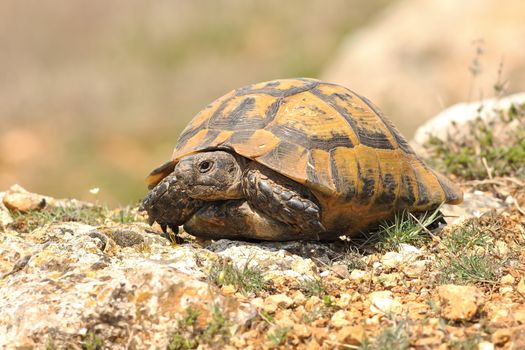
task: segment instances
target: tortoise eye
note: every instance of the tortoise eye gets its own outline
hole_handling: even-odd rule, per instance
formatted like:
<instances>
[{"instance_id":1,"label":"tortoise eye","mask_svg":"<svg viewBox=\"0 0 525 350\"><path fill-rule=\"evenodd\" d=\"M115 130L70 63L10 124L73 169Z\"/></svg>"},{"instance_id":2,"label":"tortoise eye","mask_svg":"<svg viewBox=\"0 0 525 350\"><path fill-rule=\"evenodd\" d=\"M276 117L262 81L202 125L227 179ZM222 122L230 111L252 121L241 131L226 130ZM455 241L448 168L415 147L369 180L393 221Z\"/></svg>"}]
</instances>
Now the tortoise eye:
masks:
<instances>
[{"instance_id":1,"label":"tortoise eye","mask_svg":"<svg viewBox=\"0 0 525 350\"><path fill-rule=\"evenodd\" d=\"M202 161L199 165L199 170L201 173L205 173L209 171L213 166L213 162L212 161L204 160L206 161Z\"/></svg>"}]
</instances>

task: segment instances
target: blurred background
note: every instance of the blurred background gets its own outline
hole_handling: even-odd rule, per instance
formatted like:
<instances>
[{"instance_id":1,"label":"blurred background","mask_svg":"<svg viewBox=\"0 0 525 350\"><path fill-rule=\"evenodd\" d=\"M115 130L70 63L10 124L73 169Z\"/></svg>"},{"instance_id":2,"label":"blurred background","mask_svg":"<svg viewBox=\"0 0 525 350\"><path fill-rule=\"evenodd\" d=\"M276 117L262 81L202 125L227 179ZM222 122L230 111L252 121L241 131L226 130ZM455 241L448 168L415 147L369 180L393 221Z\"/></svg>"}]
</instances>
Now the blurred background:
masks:
<instances>
[{"instance_id":1,"label":"blurred background","mask_svg":"<svg viewBox=\"0 0 525 350\"><path fill-rule=\"evenodd\" d=\"M138 200L147 192L143 180L149 171L169 158L181 130L199 110L231 89L255 82L295 76L308 76L342 84L370 98L410 137L418 125L453 103L493 96L503 90L507 93L525 90L525 0L330 0L228 0L214 1L76 0L1 0L0 5L0 191L17 182L29 190L57 197L72 197L124 205ZM88 191L93 188L101 188L96 197Z\"/></svg>"}]
</instances>

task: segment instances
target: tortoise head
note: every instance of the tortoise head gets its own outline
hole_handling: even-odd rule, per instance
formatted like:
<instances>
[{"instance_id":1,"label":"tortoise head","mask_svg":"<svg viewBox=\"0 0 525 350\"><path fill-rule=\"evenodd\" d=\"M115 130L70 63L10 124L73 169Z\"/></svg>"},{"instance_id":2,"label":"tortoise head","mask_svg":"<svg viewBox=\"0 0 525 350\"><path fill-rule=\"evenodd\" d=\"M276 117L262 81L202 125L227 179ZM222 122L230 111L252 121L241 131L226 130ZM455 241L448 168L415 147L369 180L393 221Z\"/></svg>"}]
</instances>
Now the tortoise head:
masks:
<instances>
[{"instance_id":1,"label":"tortoise head","mask_svg":"<svg viewBox=\"0 0 525 350\"><path fill-rule=\"evenodd\" d=\"M175 167L174 174L181 186L183 186L189 197L206 201L234 199L243 198L242 189L243 159L240 157L224 151L210 151L193 154L185 157L180 160Z\"/></svg>"}]
</instances>

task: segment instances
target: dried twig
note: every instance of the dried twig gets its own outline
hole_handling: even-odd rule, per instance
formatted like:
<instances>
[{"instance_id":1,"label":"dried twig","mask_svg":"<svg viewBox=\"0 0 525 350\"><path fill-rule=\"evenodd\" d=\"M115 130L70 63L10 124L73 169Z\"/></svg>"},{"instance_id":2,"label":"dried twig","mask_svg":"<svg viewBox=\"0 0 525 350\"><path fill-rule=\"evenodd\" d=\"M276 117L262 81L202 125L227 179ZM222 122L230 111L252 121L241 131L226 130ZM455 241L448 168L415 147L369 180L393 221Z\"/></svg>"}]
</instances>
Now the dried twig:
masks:
<instances>
[{"instance_id":1,"label":"dried twig","mask_svg":"<svg viewBox=\"0 0 525 350\"><path fill-rule=\"evenodd\" d=\"M481 159L482 163L485 168L487 172L487 174L490 180L494 179L493 178L492 174L492 170L488 165L485 157L482 157Z\"/></svg>"}]
</instances>

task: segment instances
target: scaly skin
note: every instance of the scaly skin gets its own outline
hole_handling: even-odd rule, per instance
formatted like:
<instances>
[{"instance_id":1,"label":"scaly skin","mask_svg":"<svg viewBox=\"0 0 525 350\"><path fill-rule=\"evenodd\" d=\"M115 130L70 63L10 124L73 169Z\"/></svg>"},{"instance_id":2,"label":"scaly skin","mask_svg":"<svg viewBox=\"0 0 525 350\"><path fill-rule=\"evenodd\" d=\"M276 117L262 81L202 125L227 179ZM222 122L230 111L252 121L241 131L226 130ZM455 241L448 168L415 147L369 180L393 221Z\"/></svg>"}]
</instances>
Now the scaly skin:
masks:
<instances>
[{"instance_id":1,"label":"scaly skin","mask_svg":"<svg viewBox=\"0 0 525 350\"><path fill-rule=\"evenodd\" d=\"M203 201L193 199L188 196L181 183L177 181L176 176L172 173L166 177L157 185L149 191L142 203L141 209L147 211L150 225L157 221L166 234L167 227L171 228L176 235L178 232L178 227L183 224L204 205Z\"/></svg>"},{"instance_id":2,"label":"scaly skin","mask_svg":"<svg viewBox=\"0 0 525 350\"><path fill-rule=\"evenodd\" d=\"M168 226L177 234L179 225L184 225L186 232L198 237L211 238L241 238L270 240L319 239L319 234L326 231L321 222L321 210L315 197L307 188L255 162L248 162L239 156L223 151L212 151L194 154L184 158L175 165L173 172L157 184L147 195L143 202L142 208L148 212L150 224L158 222L165 233Z\"/></svg>"}]
</instances>

